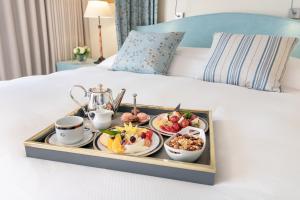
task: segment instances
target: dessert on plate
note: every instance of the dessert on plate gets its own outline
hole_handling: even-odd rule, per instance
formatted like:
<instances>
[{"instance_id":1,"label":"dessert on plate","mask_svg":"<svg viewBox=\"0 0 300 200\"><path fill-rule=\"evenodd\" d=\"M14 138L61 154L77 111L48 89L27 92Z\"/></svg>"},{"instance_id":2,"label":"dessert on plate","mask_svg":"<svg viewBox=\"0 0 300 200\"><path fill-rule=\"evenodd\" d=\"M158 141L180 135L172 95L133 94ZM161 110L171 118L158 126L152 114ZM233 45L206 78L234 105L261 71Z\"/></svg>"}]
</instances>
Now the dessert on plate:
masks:
<instances>
[{"instance_id":1,"label":"dessert on plate","mask_svg":"<svg viewBox=\"0 0 300 200\"><path fill-rule=\"evenodd\" d=\"M117 126L112 129L108 130L103 130L99 140L101 144L105 146L109 151L120 154L132 154L140 152L147 151L152 145L152 140L153 132L149 129L136 126L133 126L130 122L128 126L126 123L123 127Z\"/></svg>"},{"instance_id":2,"label":"dessert on plate","mask_svg":"<svg viewBox=\"0 0 300 200\"><path fill-rule=\"evenodd\" d=\"M166 132L171 134L178 133L180 130L189 126L197 128L201 128L206 129L206 123L198 116L193 113L189 112L182 112L174 111L170 113L164 113L157 116L152 122L152 126L156 129L160 131Z\"/></svg>"},{"instance_id":3,"label":"dessert on plate","mask_svg":"<svg viewBox=\"0 0 300 200\"><path fill-rule=\"evenodd\" d=\"M127 124L131 122L131 123L135 123L142 124L146 123L150 120L150 116L145 113L141 112L137 113L136 115L132 112L126 112L122 114L121 119L122 122Z\"/></svg>"},{"instance_id":4,"label":"dessert on plate","mask_svg":"<svg viewBox=\"0 0 300 200\"><path fill-rule=\"evenodd\" d=\"M135 123L141 125L146 123L150 120L150 116L145 113L141 112L140 111L137 107L136 102L136 100L137 94L133 94L134 101L133 104L134 106L131 112L127 112L123 113L121 117L121 121L124 123Z\"/></svg>"}]
</instances>

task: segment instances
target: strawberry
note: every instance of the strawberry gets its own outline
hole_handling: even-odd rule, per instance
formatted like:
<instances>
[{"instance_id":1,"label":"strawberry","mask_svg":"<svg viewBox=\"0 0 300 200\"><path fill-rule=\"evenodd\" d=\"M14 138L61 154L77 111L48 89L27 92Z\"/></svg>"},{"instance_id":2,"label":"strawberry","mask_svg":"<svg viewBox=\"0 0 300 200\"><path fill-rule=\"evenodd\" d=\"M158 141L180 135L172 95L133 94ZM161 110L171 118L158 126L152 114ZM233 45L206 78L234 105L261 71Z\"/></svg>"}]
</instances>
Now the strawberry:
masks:
<instances>
[{"instance_id":1,"label":"strawberry","mask_svg":"<svg viewBox=\"0 0 300 200\"><path fill-rule=\"evenodd\" d=\"M173 123L177 123L179 121L179 117L177 116L173 116L168 119Z\"/></svg>"},{"instance_id":2,"label":"strawberry","mask_svg":"<svg viewBox=\"0 0 300 200\"><path fill-rule=\"evenodd\" d=\"M173 132L173 133L177 132L171 125L169 128L169 132Z\"/></svg>"},{"instance_id":3,"label":"strawberry","mask_svg":"<svg viewBox=\"0 0 300 200\"><path fill-rule=\"evenodd\" d=\"M166 131L166 126L162 125L161 124L160 129L161 129L165 131Z\"/></svg>"},{"instance_id":4,"label":"strawberry","mask_svg":"<svg viewBox=\"0 0 300 200\"><path fill-rule=\"evenodd\" d=\"M180 125L181 125L182 128L184 128L188 126L189 126L190 123L189 120L185 119L183 120L182 120Z\"/></svg>"},{"instance_id":5,"label":"strawberry","mask_svg":"<svg viewBox=\"0 0 300 200\"><path fill-rule=\"evenodd\" d=\"M151 142L152 138L153 132L149 130L146 132L146 139L149 139Z\"/></svg>"},{"instance_id":6,"label":"strawberry","mask_svg":"<svg viewBox=\"0 0 300 200\"><path fill-rule=\"evenodd\" d=\"M176 132L180 131L181 127L180 127L179 123L174 123L172 126L175 132Z\"/></svg>"},{"instance_id":7,"label":"strawberry","mask_svg":"<svg viewBox=\"0 0 300 200\"><path fill-rule=\"evenodd\" d=\"M165 131L171 132L171 127L169 126L165 126Z\"/></svg>"},{"instance_id":8,"label":"strawberry","mask_svg":"<svg viewBox=\"0 0 300 200\"><path fill-rule=\"evenodd\" d=\"M174 133L179 131L176 130L177 126L176 128L174 127L172 126L174 125L168 126L168 125L165 125L160 127L163 131L171 132L175 132ZM148 134L149 136L149 133ZM151 136L152 138L152 135ZM147 139L147 136L146 137Z\"/></svg>"},{"instance_id":9,"label":"strawberry","mask_svg":"<svg viewBox=\"0 0 300 200\"><path fill-rule=\"evenodd\" d=\"M193 113L190 119L191 121L195 119L196 118L198 118L198 116L194 114Z\"/></svg>"}]
</instances>

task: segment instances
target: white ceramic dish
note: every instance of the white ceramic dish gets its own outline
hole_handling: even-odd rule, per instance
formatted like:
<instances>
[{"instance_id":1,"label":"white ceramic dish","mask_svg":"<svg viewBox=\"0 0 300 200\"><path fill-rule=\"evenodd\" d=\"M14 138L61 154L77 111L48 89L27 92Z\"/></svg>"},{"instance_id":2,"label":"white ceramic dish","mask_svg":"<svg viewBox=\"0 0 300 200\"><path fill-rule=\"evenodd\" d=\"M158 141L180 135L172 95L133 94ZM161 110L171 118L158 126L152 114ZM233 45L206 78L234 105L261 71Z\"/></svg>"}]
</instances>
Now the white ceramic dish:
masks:
<instances>
[{"instance_id":1,"label":"white ceramic dish","mask_svg":"<svg viewBox=\"0 0 300 200\"><path fill-rule=\"evenodd\" d=\"M200 137L203 141L204 143L202 149L195 151L186 151L188 150L177 149L173 148L168 145L169 141L173 139L173 138L177 136L175 135L166 140L164 144L164 147L169 157L174 160L178 161L189 162L193 162L197 160L201 155L203 152L205 148L206 142L206 138L204 130L199 128L191 127L190 126L181 130L179 133L183 135L186 134L192 135L196 137Z\"/></svg>"},{"instance_id":2,"label":"white ceramic dish","mask_svg":"<svg viewBox=\"0 0 300 200\"><path fill-rule=\"evenodd\" d=\"M130 154L125 154L123 155L138 156L147 156L152 154L159 150L163 145L163 139L161 135L160 134L153 131L152 142L151 146L147 149L144 151L139 152ZM94 144L94 148L96 148L96 149L108 152L112 152L110 150L106 148L103 144L101 144L99 137L101 134L99 136L95 138Z\"/></svg>"},{"instance_id":3,"label":"white ceramic dish","mask_svg":"<svg viewBox=\"0 0 300 200\"><path fill-rule=\"evenodd\" d=\"M59 146L74 147L81 147L86 145L92 142L95 134L89 129L84 129L83 138L83 139L78 142L77 142L73 144L66 144L60 143L57 139L57 134L55 133L48 135L45 140L46 143Z\"/></svg>"},{"instance_id":4,"label":"white ceramic dish","mask_svg":"<svg viewBox=\"0 0 300 200\"><path fill-rule=\"evenodd\" d=\"M161 129L161 128L154 125L155 120L158 120L156 119L162 116L167 114L166 113L162 113L162 114L156 116L151 119L149 123L150 128L161 133L163 135L168 136L172 136L176 135L176 133L165 131ZM201 122L200 127L200 129L203 129L205 133L206 132L208 131L208 122L204 119L200 117L199 118ZM178 134L180 132L179 130Z\"/></svg>"}]
</instances>

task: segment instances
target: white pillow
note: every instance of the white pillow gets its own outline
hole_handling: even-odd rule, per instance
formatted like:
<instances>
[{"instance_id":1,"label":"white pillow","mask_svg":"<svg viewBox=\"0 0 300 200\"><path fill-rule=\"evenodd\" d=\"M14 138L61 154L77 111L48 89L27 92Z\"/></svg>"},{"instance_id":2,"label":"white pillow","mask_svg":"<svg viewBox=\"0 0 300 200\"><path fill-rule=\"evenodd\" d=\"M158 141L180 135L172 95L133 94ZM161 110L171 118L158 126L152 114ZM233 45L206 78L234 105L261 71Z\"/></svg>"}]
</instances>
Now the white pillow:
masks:
<instances>
[{"instance_id":1,"label":"white pillow","mask_svg":"<svg viewBox=\"0 0 300 200\"><path fill-rule=\"evenodd\" d=\"M206 63L209 56L210 50L209 48L200 48L182 47L178 47L173 59L169 69L167 75L174 76L178 76L196 78L199 73L200 69L203 68Z\"/></svg>"},{"instance_id":2,"label":"white pillow","mask_svg":"<svg viewBox=\"0 0 300 200\"><path fill-rule=\"evenodd\" d=\"M295 89L300 90L300 59L298 58L290 57L287 63L286 70L284 73L284 74L281 81L282 88L291 88Z\"/></svg>"},{"instance_id":3,"label":"white pillow","mask_svg":"<svg viewBox=\"0 0 300 200\"><path fill-rule=\"evenodd\" d=\"M107 58L103 61L96 66L102 68L107 69L111 69L112 66L116 57L116 55L112 55L114 56L111 56Z\"/></svg>"}]
</instances>

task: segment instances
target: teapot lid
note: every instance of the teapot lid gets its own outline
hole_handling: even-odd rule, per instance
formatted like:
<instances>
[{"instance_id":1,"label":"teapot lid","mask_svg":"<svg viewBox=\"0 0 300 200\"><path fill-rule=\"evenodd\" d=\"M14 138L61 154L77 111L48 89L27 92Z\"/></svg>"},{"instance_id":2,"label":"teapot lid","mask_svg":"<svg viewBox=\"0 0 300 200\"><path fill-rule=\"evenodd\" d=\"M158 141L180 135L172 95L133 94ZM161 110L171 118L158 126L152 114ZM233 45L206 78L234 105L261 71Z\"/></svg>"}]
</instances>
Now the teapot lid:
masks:
<instances>
[{"instance_id":1,"label":"teapot lid","mask_svg":"<svg viewBox=\"0 0 300 200\"><path fill-rule=\"evenodd\" d=\"M96 93L103 93L112 91L108 88L104 88L102 84L97 85L96 87L88 89L91 91L89 92Z\"/></svg>"}]
</instances>

